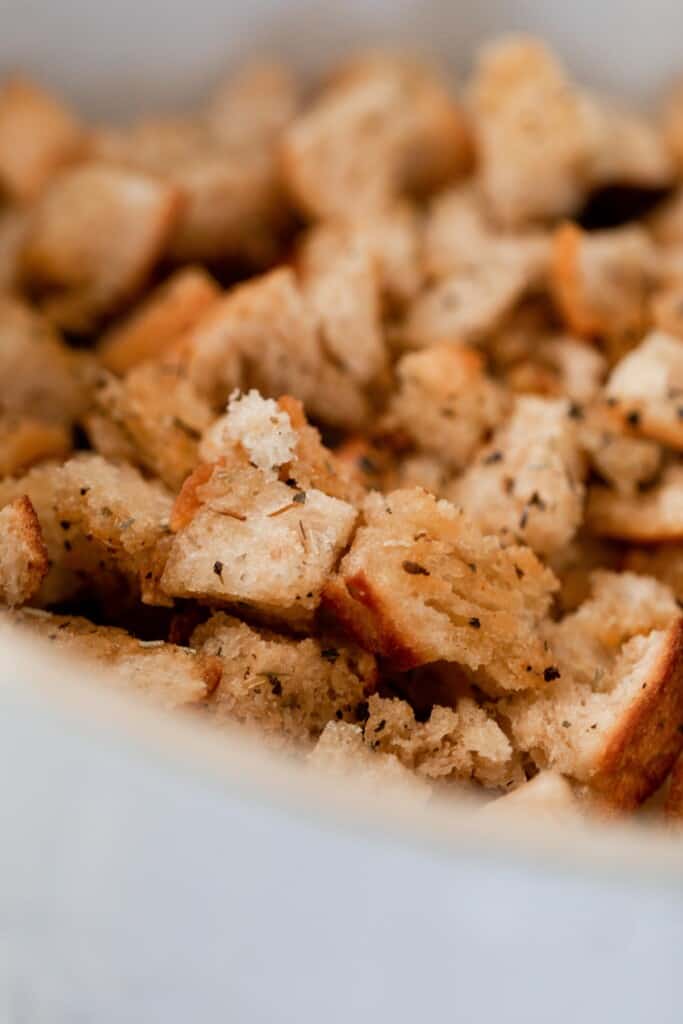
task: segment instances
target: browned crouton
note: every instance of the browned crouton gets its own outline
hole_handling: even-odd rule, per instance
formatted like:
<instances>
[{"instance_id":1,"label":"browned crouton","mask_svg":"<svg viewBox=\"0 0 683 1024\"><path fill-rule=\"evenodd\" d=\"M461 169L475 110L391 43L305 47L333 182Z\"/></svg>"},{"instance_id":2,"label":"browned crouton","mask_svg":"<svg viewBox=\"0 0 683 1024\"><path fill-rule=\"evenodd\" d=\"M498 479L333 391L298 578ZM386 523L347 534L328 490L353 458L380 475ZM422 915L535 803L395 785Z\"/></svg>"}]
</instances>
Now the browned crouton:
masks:
<instances>
[{"instance_id":1,"label":"browned crouton","mask_svg":"<svg viewBox=\"0 0 683 1024\"><path fill-rule=\"evenodd\" d=\"M363 702L375 688L377 673L373 656L347 644L311 638L294 639L251 627L220 612L192 633L191 645L203 654L219 657L222 667L221 680L207 708L208 713L217 720L231 719L257 728L275 741L284 736L287 740L305 744L317 739L329 720L355 722L365 706Z\"/></svg>"},{"instance_id":2,"label":"browned crouton","mask_svg":"<svg viewBox=\"0 0 683 1024\"><path fill-rule=\"evenodd\" d=\"M13 78L0 85L0 191L4 190L15 201L33 200L56 171L78 157L84 146L84 132L71 112L60 102L36 84L25 79Z\"/></svg>"},{"instance_id":3,"label":"browned crouton","mask_svg":"<svg viewBox=\"0 0 683 1024\"><path fill-rule=\"evenodd\" d=\"M48 552L42 537L39 521L28 497L24 495L4 506L0 512L0 601L12 606L25 603L36 593L48 571Z\"/></svg>"},{"instance_id":4,"label":"browned crouton","mask_svg":"<svg viewBox=\"0 0 683 1024\"><path fill-rule=\"evenodd\" d=\"M175 532L161 580L162 589L171 596L196 598L205 603L221 606L248 607L265 618L299 627L309 624L320 601L322 588L348 541L356 519L355 508L316 489L304 491L281 482L249 463L247 455L238 450L231 456L210 466L202 465L185 484L175 506L172 525Z\"/></svg>"},{"instance_id":5,"label":"browned crouton","mask_svg":"<svg viewBox=\"0 0 683 1024\"><path fill-rule=\"evenodd\" d=\"M197 464L199 439L214 418L210 407L184 376L182 367L161 362L149 362L135 367L122 380L109 376L99 376L94 395L94 412L85 421L93 446L108 458L124 458L158 476L171 490L177 490Z\"/></svg>"},{"instance_id":6,"label":"browned crouton","mask_svg":"<svg viewBox=\"0 0 683 1024\"><path fill-rule=\"evenodd\" d=\"M416 488L384 495L370 494L363 505L364 523L357 531L350 552L342 561L338 575L325 586L325 603L363 646L384 656L403 669L438 660L458 662L472 671L483 687L506 690L540 686L555 673L551 654L540 637L539 628L558 582L527 547L502 548L497 537L485 537L463 511Z\"/></svg>"},{"instance_id":7,"label":"browned crouton","mask_svg":"<svg viewBox=\"0 0 683 1024\"><path fill-rule=\"evenodd\" d=\"M104 314L113 313L140 289L166 246L179 210L179 194L175 188L147 175L98 162L90 162L62 172L51 181L32 212L23 251L23 270L32 288L42 295L41 305L48 316L60 325L74 331L89 331Z\"/></svg>"},{"instance_id":8,"label":"browned crouton","mask_svg":"<svg viewBox=\"0 0 683 1024\"><path fill-rule=\"evenodd\" d=\"M397 365L398 386L389 403L389 422L419 449L436 456L455 469L464 467L488 433L502 420L509 407L509 397L503 389L485 374L482 358L470 348L458 345L438 346L404 356Z\"/></svg>"},{"instance_id":9,"label":"browned crouton","mask_svg":"<svg viewBox=\"0 0 683 1024\"><path fill-rule=\"evenodd\" d=\"M299 103L299 83L289 67L270 61L256 61L246 65L218 85L203 112L203 117L213 136L230 151L242 151L264 147L274 142L296 113Z\"/></svg>"},{"instance_id":10,"label":"browned crouton","mask_svg":"<svg viewBox=\"0 0 683 1024\"><path fill-rule=\"evenodd\" d=\"M455 480L449 494L450 499L462 505L485 532L502 534L527 544L539 553L548 554L563 547L575 533L582 521L584 489L581 481L585 471L579 447L576 425L569 404L564 401L521 396L517 401L513 416L497 430L490 443L480 453L461 478Z\"/></svg>"},{"instance_id":11,"label":"browned crouton","mask_svg":"<svg viewBox=\"0 0 683 1024\"><path fill-rule=\"evenodd\" d=\"M0 295L0 411L17 416L26 416L52 423L70 424L82 414L89 401L89 360L80 354L69 350L46 320L18 298Z\"/></svg>"},{"instance_id":12,"label":"browned crouton","mask_svg":"<svg viewBox=\"0 0 683 1024\"><path fill-rule=\"evenodd\" d=\"M26 211L17 207L2 207L0 211L0 292L6 291L11 293L19 288L21 279L20 260L28 218Z\"/></svg>"},{"instance_id":13,"label":"browned crouton","mask_svg":"<svg viewBox=\"0 0 683 1024\"><path fill-rule=\"evenodd\" d=\"M526 37L507 37L485 47L480 56L472 88L475 130L477 137L482 187L496 219L505 227L516 227L570 214L579 207L586 189L591 157L591 145L580 95L572 88L555 56L539 41Z\"/></svg>"},{"instance_id":14,"label":"browned crouton","mask_svg":"<svg viewBox=\"0 0 683 1024\"><path fill-rule=\"evenodd\" d=\"M671 772L669 786L664 809L667 816L673 823L680 826L681 821L683 821L683 754L679 754Z\"/></svg>"},{"instance_id":15,"label":"browned crouton","mask_svg":"<svg viewBox=\"0 0 683 1024\"><path fill-rule=\"evenodd\" d=\"M312 106L293 121L284 134L282 160L287 185L298 206L311 217L341 216L351 220L382 208L403 191L429 191L462 171L470 161L470 143L461 110L435 75L412 60L389 53L374 53L356 59L340 71Z\"/></svg>"},{"instance_id":16,"label":"browned crouton","mask_svg":"<svg viewBox=\"0 0 683 1024\"><path fill-rule=\"evenodd\" d=\"M47 459L64 457L71 451L72 441L70 432L63 425L27 417L0 414L0 477L17 475L29 468L33 464Z\"/></svg>"},{"instance_id":17,"label":"browned crouton","mask_svg":"<svg viewBox=\"0 0 683 1024\"><path fill-rule=\"evenodd\" d=\"M520 761L507 737L493 718L470 698L462 698L455 709L435 706L426 722L417 722L409 704L405 701L374 696L368 701L369 715L364 730L365 744L379 753L394 755L405 766L419 776L435 782L475 780L489 788L510 788L523 782L524 776Z\"/></svg>"},{"instance_id":18,"label":"browned crouton","mask_svg":"<svg viewBox=\"0 0 683 1024\"><path fill-rule=\"evenodd\" d=\"M144 699L156 707L172 710L199 704L207 700L219 681L221 673L220 660L188 649L159 641L140 641L121 629L96 625L83 618L55 615L31 609L4 614L1 620L50 642L54 650L85 659L96 669L97 683L113 683L116 689Z\"/></svg>"},{"instance_id":19,"label":"browned crouton","mask_svg":"<svg viewBox=\"0 0 683 1024\"><path fill-rule=\"evenodd\" d=\"M179 344L179 358L187 365L190 378L200 392L217 407L224 406L233 390L256 387L269 398L289 393L303 402L308 412L326 422L338 426L355 427L365 422L369 411L367 400L352 379L324 357L313 312L307 305L290 268L282 268L257 278L228 292L225 297L213 305Z\"/></svg>"},{"instance_id":20,"label":"browned crouton","mask_svg":"<svg viewBox=\"0 0 683 1024\"><path fill-rule=\"evenodd\" d=\"M622 494L605 487L596 485L589 488L586 509L586 524L597 535L643 544L653 544L683 540L683 466L673 464L666 467L657 483L648 489L632 495Z\"/></svg>"},{"instance_id":21,"label":"browned crouton","mask_svg":"<svg viewBox=\"0 0 683 1024\"><path fill-rule=\"evenodd\" d=\"M683 340L658 332L653 332L636 348L626 355L613 369L605 388L608 403L625 428L637 434L683 451Z\"/></svg>"},{"instance_id":22,"label":"browned crouton","mask_svg":"<svg viewBox=\"0 0 683 1024\"><path fill-rule=\"evenodd\" d=\"M651 324L650 301L657 282L657 263L655 251L645 231L638 226L589 233L570 223L566 223L557 230L554 243L551 280L552 292L559 312L570 330L583 337L604 339L618 357L624 349L632 346Z\"/></svg>"},{"instance_id":23,"label":"browned crouton","mask_svg":"<svg viewBox=\"0 0 683 1024\"><path fill-rule=\"evenodd\" d=\"M220 288L202 267L187 267L179 270L153 292L127 317L104 334L99 342L98 351L103 365L115 373L123 375L139 363L162 356L172 343L193 327L205 311L220 296Z\"/></svg>"},{"instance_id":24,"label":"browned crouton","mask_svg":"<svg viewBox=\"0 0 683 1024\"><path fill-rule=\"evenodd\" d=\"M657 789L668 773L683 743L683 618L678 618L669 627L634 636L620 647L617 642L608 652L610 667L596 678L595 684L577 681L573 676L571 659L566 666L564 676L548 691L529 697L523 694L498 705L509 724L515 743L524 751L528 751L540 767L548 767L589 785L607 804L626 809L632 808ZM571 658L582 638L578 630L571 648Z\"/></svg>"},{"instance_id":25,"label":"browned crouton","mask_svg":"<svg viewBox=\"0 0 683 1024\"><path fill-rule=\"evenodd\" d=\"M332 721L327 724L314 748L308 756L307 763L316 773L342 780L348 778L361 780L379 799L386 800L387 794L395 791L402 801L409 800L421 803L429 798L430 790L428 783L403 766L396 756L373 751L365 745L361 726L343 722Z\"/></svg>"}]
</instances>

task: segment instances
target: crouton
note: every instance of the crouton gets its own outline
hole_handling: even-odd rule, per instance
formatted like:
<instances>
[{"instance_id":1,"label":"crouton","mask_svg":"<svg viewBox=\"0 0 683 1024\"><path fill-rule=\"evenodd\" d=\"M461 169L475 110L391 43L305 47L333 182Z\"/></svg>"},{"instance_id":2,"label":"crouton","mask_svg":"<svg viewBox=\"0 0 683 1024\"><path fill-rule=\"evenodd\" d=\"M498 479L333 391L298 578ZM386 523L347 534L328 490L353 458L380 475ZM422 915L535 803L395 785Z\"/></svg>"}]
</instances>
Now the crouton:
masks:
<instances>
[{"instance_id":1,"label":"crouton","mask_svg":"<svg viewBox=\"0 0 683 1024\"><path fill-rule=\"evenodd\" d=\"M529 284L529 277L524 259L493 251L490 259L472 263L445 277L420 293L408 309L398 332L399 339L404 347L413 348L427 347L447 342L476 343L495 331L522 298Z\"/></svg>"},{"instance_id":2,"label":"crouton","mask_svg":"<svg viewBox=\"0 0 683 1024\"><path fill-rule=\"evenodd\" d=\"M584 490L582 482L585 470L579 446L576 425L570 405L565 401L524 396L517 399L512 417L496 431L490 443L483 449L461 478L455 480L448 494L452 501L462 505L485 533L501 533L528 545L535 551L547 555L568 543L582 522Z\"/></svg>"},{"instance_id":3,"label":"crouton","mask_svg":"<svg viewBox=\"0 0 683 1024\"><path fill-rule=\"evenodd\" d=\"M509 409L509 397L502 388L485 374L481 357L471 349L460 345L438 346L404 356L397 365L398 386L389 403L389 419L419 450L437 456L453 469L463 468L487 435L503 418Z\"/></svg>"},{"instance_id":4,"label":"crouton","mask_svg":"<svg viewBox=\"0 0 683 1024\"><path fill-rule=\"evenodd\" d=\"M364 730L365 744L377 752L393 755L405 766L419 776L434 782L474 780L489 788L509 788L519 784L524 778L520 762L506 736L494 719L470 698L462 698L455 709L435 706L426 722L417 722L409 704L404 701L372 696L368 702L369 715Z\"/></svg>"},{"instance_id":5,"label":"crouton","mask_svg":"<svg viewBox=\"0 0 683 1024\"><path fill-rule=\"evenodd\" d=\"M592 138L592 154L590 170L590 184L594 190L609 185L628 186L654 190L667 188L673 181L675 174L674 162L662 131L640 114L623 108L611 100L583 93L583 110L588 122L588 128Z\"/></svg>"},{"instance_id":6,"label":"crouton","mask_svg":"<svg viewBox=\"0 0 683 1024\"><path fill-rule=\"evenodd\" d=\"M637 226L587 233L574 224L564 223L555 233L551 277L551 289L558 310L569 330L582 337L604 339L619 355L624 348L631 347L648 328L651 322L650 301L657 282L657 260L652 244L644 230Z\"/></svg>"},{"instance_id":7,"label":"crouton","mask_svg":"<svg viewBox=\"0 0 683 1024\"><path fill-rule=\"evenodd\" d=\"M18 298L0 295L0 411L13 415L39 419L49 423L70 424L79 417L86 408L89 400L89 361L87 357L72 351L63 344L58 334L43 317Z\"/></svg>"},{"instance_id":8,"label":"crouton","mask_svg":"<svg viewBox=\"0 0 683 1024\"><path fill-rule=\"evenodd\" d=\"M623 563L623 568L632 572L652 576L666 585L672 590L678 602L683 606L683 544L672 543L650 548L632 548L627 551Z\"/></svg>"},{"instance_id":9,"label":"crouton","mask_svg":"<svg viewBox=\"0 0 683 1024\"><path fill-rule=\"evenodd\" d=\"M550 771L541 771L530 780L512 791L484 805L481 810L487 817L502 818L518 821L527 818L542 821L562 823L572 819L580 820L582 816L578 800L570 783L560 774Z\"/></svg>"},{"instance_id":10,"label":"crouton","mask_svg":"<svg viewBox=\"0 0 683 1024\"><path fill-rule=\"evenodd\" d=\"M9 292L16 291L20 285L21 274L20 263L20 255L23 245L27 222L27 212L17 207L2 207L0 211L0 293L4 291Z\"/></svg>"},{"instance_id":11,"label":"crouton","mask_svg":"<svg viewBox=\"0 0 683 1024\"><path fill-rule=\"evenodd\" d=\"M637 434L683 451L683 340L658 332L651 332L639 346L624 356L613 369L606 384L605 391L608 403L623 425Z\"/></svg>"},{"instance_id":12,"label":"crouton","mask_svg":"<svg viewBox=\"0 0 683 1024\"><path fill-rule=\"evenodd\" d=\"M155 290L123 320L102 335L98 347L98 354L103 365L113 372L122 375L144 361L161 357L172 344L195 325L205 311L220 296L220 288L202 267L187 267L179 270Z\"/></svg>"},{"instance_id":13,"label":"crouton","mask_svg":"<svg viewBox=\"0 0 683 1024\"><path fill-rule=\"evenodd\" d=\"M348 541L357 516L354 507L314 489L304 491L268 477L261 470L249 464L247 456L237 452L229 459L221 460L211 466L202 465L185 484L176 503L171 524L175 534L161 579L162 588L169 596L195 598L206 604L251 609L263 618L301 628L309 625L320 600L322 588Z\"/></svg>"},{"instance_id":14,"label":"crouton","mask_svg":"<svg viewBox=\"0 0 683 1024\"><path fill-rule=\"evenodd\" d=\"M314 748L308 755L307 763L316 773L336 779L355 778L362 781L379 799L386 800L387 793L395 790L400 799L422 803L429 798L430 791L429 784L404 767L395 755L374 752L365 745L361 726L343 722L332 721L327 724Z\"/></svg>"},{"instance_id":15,"label":"crouton","mask_svg":"<svg viewBox=\"0 0 683 1024\"><path fill-rule=\"evenodd\" d=\"M668 791L664 808L665 813L669 820L680 827L680 823L683 818L683 754L679 754L671 772Z\"/></svg>"},{"instance_id":16,"label":"crouton","mask_svg":"<svg viewBox=\"0 0 683 1024\"><path fill-rule=\"evenodd\" d=\"M652 311L653 323L655 330L676 338L683 340L683 282L675 280L664 285L661 289L657 291L652 301Z\"/></svg>"},{"instance_id":17,"label":"crouton","mask_svg":"<svg viewBox=\"0 0 683 1024\"><path fill-rule=\"evenodd\" d=\"M384 207L404 191L429 191L462 172L470 162L470 142L461 110L434 74L409 59L387 53L363 56L341 71L308 110L297 117L285 131L282 146L282 164L289 191L302 212L313 218L340 216L353 220Z\"/></svg>"},{"instance_id":18,"label":"crouton","mask_svg":"<svg viewBox=\"0 0 683 1024\"><path fill-rule=\"evenodd\" d=\"M190 645L203 654L218 657L222 666L221 680L207 707L208 714L217 720L231 719L257 728L274 740L282 737L299 744L307 744L317 739L329 721L356 722L365 707L363 703L375 688L377 672L373 656L352 646L315 638L294 639L251 627L223 613L217 613L193 632Z\"/></svg>"},{"instance_id":19,"label":"crouton","mask_svg":"<svg viewBox=\"0 0 683 1024\"><path fill-rule=\"evenodd\" d=\"M659 480L649 488L633 495L621 494L604 486L594 485L589 488L586 509L586 523L589 529L597 535L642 544L653 544L683 540L683 466L672 464L664 468Z\"/></svg>"},{"instance_id":20,"label":"crouton","mask_svg":"<svg viewBox=\"0 0 683 1024\"><path fill-rule=\"evenodd\" d=\"M72 440L70 431L60 424L52 423L33 418L0 414L0 477L18 475L34 464L47 459L65 457L72 450Z\"/></svg>"},{"instance_id":21,"label":"crouton","mask_svg":"<svg viewBox=\"0 0 683 1024\"><path fill-rule=\"evenodd\" d=\"M485 47L480 54L472 86L472 97L475 133L477 138L482 188L496 220L504 227L513 228L571 214L579 208L586 190L591 157L591 144L580 94L572 88L555 56L540 42L530 37L514 36L501 39Z\"/></svg>"},{"instance_id":22,"label":"crouton","mask_svg":"<svg viewBox=\"0 0 683 1024\"><path fill-rule=\"evenodd\" d=\"M119 691L141 698L156 707L172 710L200 704L208 699L220 680L221 665L218 659L160 641L141 641L121 629L96 625L83 618L51 614L31 609L3 614L2 621L51 643L54 650L84 659L96 669L97 684L110 682Z\"/></svg>"},{"instance_id":23,"label":"crouton","mask_svg":"<svg viewBox=\"0 0 683 1024\"><path fill-rule=\"evenodd\" d=\"M301 287L304 297L317 323L321 344L331 360L360 385L369 384L387 369L387 356L381 324L381 308L378 271L375 260L369 246L351 240L348 245L325 265L321 263L304 273Z\"/></svg>"},{"instance_id":24,"label":"crouton","mask_svg":"<svg viewBox=\"0 0 683 1024\"><path fill-rule=\"evenodd\" d=\"M655 442L623 433L624 426L619 417L612 415L612 411L605 405L596 404L583 412L578 425L581 448L586 454L592 467L606 483L620 494L632 495L654 480L661 467L662 459L662 448Z\"/></svg>"},{"instance_id":25,"label":"crouton","mask_svg":"<svg viewBox=\"0 0 683 1024\"><path fill-rule=\"evenodd\" d=\"M683 82L679 78L673 85L664 103L663 116L663 127L666 141L676 163L679 171L683 168Z\"/></svg>"},{"instance_id":26,"label":"crouton","mask_svg":"<svg viewBox=\"0 0 683 1024\"><path fill-rule=\"evenodd\" d=\"M25 603L36 593L48 571L48 553L41 533L39 521L28 497L24 495L4 506L0 512L0 601L11 606Z\"/></svg>"},{"instance_id":27,"label":"crouton","mask_svg":"<svg viewBox=\"0 0 683 1024\"><path fill-rule=\"evenodd\" d=\"M212 135L229 150L242 152L272 144L295 115L299 105L299 83L290 69L279 63L268 61L255 61L244 66L217 86L201 114Z\"/></svg>"},{"instance_id":28,"label":"crouton","mask_svg":"<svg viewBox=\"0 0 683 1024\"><path fill-rule=\"evenodd\" d=\"M86 332L92 329L104 315L115 312L141 288L165 248L179 210L179 193L171 186L144 174L96 162L89 162L64 171L54 178L38 201L32 213L22 254L23 270L29 283L41 297L41 305L46 314L59 325L76 332Z\"/></svg>"},{"instance_id":29,"label":"crouton","mask_svg":"<svg viewBox=\"0 0 683 1024\"><path fill-rule=\"evenodd\" d=\"M172 502L171 497L159 483L145 480L132 466L111 464L98 455L80 454L67 461L55 475L53 501L61 537L58 543L61 564L74 570L95 569L115 571L142 584L150 568L155 546L168 534Z\"/></svg>"},{"instance_id":30,"label":"crouton","mask_svg":"<svg viewBox=\"0 0 683 1024\"><path fill-rule=\"evenodd\" d=\"M149 362L135 367L121 380L108 375L100 375L94 394L94 413L84 419L94 448L109 458L124 458L155 475L172 490L178 490L198 462L198 441L213 419L211 408L183 375L182 367L161 362ZM109 429L103 434L105 424Z\"/></svg>"},{"instance_id":31,"label":"crouton","mask_svg":"<svg viewBox=\"0 0 683 1024\"><path fill-rule=\"evenodd\" d=\"M13 78L0 85L0 191L4 190L14 200L23 202L35 199L55 172L79 156L84 146L84 132L75 117L61 102L34 83L25 79Z\"/></svg>"},{"instance_id":32,"label":"crouton","mask_svg":"<svg viewBox=\"0 0 683 1024\"><path fill-rule=\"evenodd\" d=\"M297 267L304 278L326 270L340 258L345 258L347 253L360 249L368 253L372 260L384 309L390 312L403 309L418 293L424 281L421 220L416 206L405 201L395 203L358 221L352 222L336 219L319 222L305 233L297 248Z\"/></svg>"},{"instance_id":33,"label":"crouton","mask_svg":"<svg viewBox=\"0 0 683 1024\"><path fill-rule=\"evenodd\" d=\"M431 203L425 223L423 247L426 272L429 278L438 280L452 275L474 265L480 266L492 260L503 265L507 262L517 266L523 271L529 288L543 284L548 269L551 250L549 233L538 230L527 230L523 232L501 232L492 221L480 190L474 182L469 181L438 194Z\"/></svg>"},{"instance_id":34,"label":"crouton","mask_svg":"<svg viewBox=\"0 0 683 1024\"><path fill-rule=\"evenodd\" d=\"M393 492L388 495L370 494L363 505L364 523L356 532L351 549L341 562L338 575L325 586L325 605L364 647L388 658L397 668L404 669L439 660L458 662L473 672L479 684L493 691L541 686L554 672L551 652L544 647L538 628L549 607L557 582L551 572L545 570L530 549L523 547L502 548L497 537L485 537L463 511L418 489Z\"/></svg>"},{"instance_id":35,"label":"crouton","mask_svg":"<svg viewBox=\"0 0 683 1024\"><path fill-rule=\"evenodd\" d=\"M662 784L683 744L683 618L677 618L669 627L635 636L610 651L610 669L596 676L598 685L575 680L572 669L574 655L582 636L577 629L563 677L549 691L529 696L521 695L499 703L498 710L508 723L515 744L532 756L538 767L555 769L586 785L606 803L623 810L635 807Z\"/></svg>"},{"instance_id":36,"label":"crouton","mask_svg":"<svg viewBox=\"0 0 683 1024\"><path fill-rule=\"evenodd\" d=\"M179 344L178 358L187 365L189 377L200 392L217 408L223 407L234 389L248 390L255 386L269 398L289 393L301 400L311 414L332 425L354 427L366 421L369 410L367 400L349 377L324 358L313 313L304 300L291 269L281 268L235 288L211 307Z\"/></svg>"},{"instance_id":37,"label":"crouton","mask_svg":"<svg viewBox=\"0 0 683 1024\"><path fill-rule=\"evenodd\" d=\"M547 563L561 583L556 602L558 609L563 615L573 611L589 597L592 588L593 574L597 569L616 571L622 567L623 553L619 545L613 542L595 537L584 530L580 530L571 541L548 557Z\"/></svg>"}]
</instances>

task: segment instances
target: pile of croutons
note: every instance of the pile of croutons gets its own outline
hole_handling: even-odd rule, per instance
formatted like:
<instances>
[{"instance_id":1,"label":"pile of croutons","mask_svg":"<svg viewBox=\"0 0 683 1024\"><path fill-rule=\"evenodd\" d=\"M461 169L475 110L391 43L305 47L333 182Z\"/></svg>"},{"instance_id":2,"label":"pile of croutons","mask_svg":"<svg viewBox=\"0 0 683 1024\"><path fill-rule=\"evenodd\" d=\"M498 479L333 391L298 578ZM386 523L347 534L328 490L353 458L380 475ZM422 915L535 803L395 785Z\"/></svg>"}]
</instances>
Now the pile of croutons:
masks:
<instances>
[{"instance_id":1,"label":"pile of croutons","mask_svg":"<svg viewBox=\"0 0 683 1024\"><path fill-rule=\"evenodd\" d=\"M486 808L532 807L561 816L634 810L651 797L674 819L683 817L683 90L647 119L575 85L556 56L537 40L514 37L484 47L467 84L455 89L435 69L396 52L365 52L335 67L315 91L305 90L288 69L272 64L251 65L221 86L199 111L109 128L87 125L37 83L14 78L0 87L0 591L3 621L98 665L91 676L222 727L237 724L306 759L320 773L364 775L379 793L395 783L417 798L465 789L500 798Z\"/></svg>"}]
</instances>

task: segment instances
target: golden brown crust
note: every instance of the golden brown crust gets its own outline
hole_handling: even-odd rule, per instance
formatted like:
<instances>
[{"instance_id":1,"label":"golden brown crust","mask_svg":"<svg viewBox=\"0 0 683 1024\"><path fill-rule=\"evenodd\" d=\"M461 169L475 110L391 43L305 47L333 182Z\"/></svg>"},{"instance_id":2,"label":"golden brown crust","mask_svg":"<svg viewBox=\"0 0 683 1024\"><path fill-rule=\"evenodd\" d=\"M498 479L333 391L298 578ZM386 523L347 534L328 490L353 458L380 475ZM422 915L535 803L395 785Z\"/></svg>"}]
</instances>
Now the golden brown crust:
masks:
<instances>
[{"instance_id":1,"label":"golden brown crust","mask_svg":"<svg viewBox=\"0 0 683 1024\"><path fill-rule=\"evenodd\" d=\"M29 497L24 494L12 501L0 511L0 599L10 605L22 604L30 599L38 590L49 569L49 558L38 518Z\"/></svg>"},{"instance_id":2,"label":"golden brown crust","mask_svg":"<svg viewBox=\"0 0 683 1024\"><path fill-rule=\"evenodd\" d=\"M638 699L632 702L610 735L590 786L611 805L627 810L636 807L664 781L683 746L683 616L667 632L663 648Z\"/></svg>"}]
</instances>

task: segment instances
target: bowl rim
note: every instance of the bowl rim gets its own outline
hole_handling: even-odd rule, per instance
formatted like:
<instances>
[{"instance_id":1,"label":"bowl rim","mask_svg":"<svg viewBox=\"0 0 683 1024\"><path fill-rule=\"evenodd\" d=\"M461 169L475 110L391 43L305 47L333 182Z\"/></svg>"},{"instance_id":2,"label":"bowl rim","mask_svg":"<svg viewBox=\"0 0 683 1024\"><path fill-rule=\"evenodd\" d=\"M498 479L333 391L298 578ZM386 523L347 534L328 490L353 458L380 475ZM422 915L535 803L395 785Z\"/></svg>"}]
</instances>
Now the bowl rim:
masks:
<instances>
[{"instance_id":1,"label":"bowl rim","mask_svg":"<svg viewBox=\"0 0 683 1024\"><path fill-rule=\"evenodd\" d=\"M218 730L195 716L155 709L132 696L103 685L93 686L75 658L53 650L44 638L27 637L14 624L0 624L0 699L23 705L29 719L35 711L62 721L68 728L105 733L122 757L133 744L137 751L174 771L186 771L233 798L286 812L291 819L314 821L323 827L359 833L376 840L406 843L454 859L471 856L501 863L540 867L548 871L662 887L683 882L682 836L666 826L648 821L547 821L520 813L518 819L479 813L480 804L462 794L435 795L425 804L400 799L400 790L388 790L379 809L376 792L360 778L349 777L341 787L334 778L314 774L303 761L267 747L256 736L230 724Z\"/></svg>"}]
</instances>

